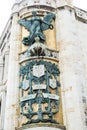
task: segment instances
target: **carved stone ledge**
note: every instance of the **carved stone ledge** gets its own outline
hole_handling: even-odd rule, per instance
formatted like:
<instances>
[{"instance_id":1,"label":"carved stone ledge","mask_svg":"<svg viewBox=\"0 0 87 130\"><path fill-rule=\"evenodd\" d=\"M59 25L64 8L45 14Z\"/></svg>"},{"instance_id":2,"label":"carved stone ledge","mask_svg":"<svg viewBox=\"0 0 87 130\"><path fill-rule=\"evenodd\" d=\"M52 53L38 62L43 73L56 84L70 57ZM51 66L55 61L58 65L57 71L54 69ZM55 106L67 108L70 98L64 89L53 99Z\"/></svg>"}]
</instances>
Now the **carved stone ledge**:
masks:
<instances>
[{"instance_id":1,"label":"carved stone ledge","mask_svg":"<svg viewBox=\"0 0 87 130\"><path fill-rule=\"evenodd\" d=\"M41 127L41 130L43 126L45 130L45 127L48 127L48 129L53 128L53 130L55 129L56 130L57 127L57 130L66 130L65 126L64 126L60 124L54 124L48 123L50 124L46 123L48 124L45 123L41 124L34 124L30 125L32 124L21 126L23 127L17 128L15 129L18 130L29 130L29 128L35 128L37 129ZM37 127L38 128L36 128L36 127Z\"/></svg>"},{"instance_id":2,"label":"carved stone ledge","mask_svg":"<svg viewBox=\"0 0 87 130\"><path fill-rule=\"evenodd\" d=\"M20 64L26 61L28 61L38 59L44 59L48 60L52 61L50 60L57 62L59 61L59 52L55 50L46 49L44 52L44 55L32 55L34 56L30 55L30 52L28 55L28 51L23 52L19 54L19 57L20 61L19 62Z\"/></svg>"},{"instance_id":3,"label":"carved stone ledge","mask_svg":"<svg viewBox=\"0 0 87 130\"><path fill-rule=\"evenodd\" d=\"M19 63L22 64L24 62L37 59L46 59L46 60L58 62L59 60L55 58L42 56L37 56L39 57L35 56L35 57L26 58L22 60L21 59Z\"/></svg>"}]
</instances>

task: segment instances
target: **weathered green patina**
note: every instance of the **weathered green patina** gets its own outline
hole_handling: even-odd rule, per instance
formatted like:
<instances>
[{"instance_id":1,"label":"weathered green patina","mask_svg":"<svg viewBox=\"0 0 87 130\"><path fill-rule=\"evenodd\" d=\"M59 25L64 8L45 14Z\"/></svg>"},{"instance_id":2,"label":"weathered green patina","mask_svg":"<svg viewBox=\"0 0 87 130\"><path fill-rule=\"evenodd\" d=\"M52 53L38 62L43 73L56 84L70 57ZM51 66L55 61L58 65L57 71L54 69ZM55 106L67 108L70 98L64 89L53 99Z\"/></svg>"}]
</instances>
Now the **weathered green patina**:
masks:
<instances>
[{"instance_id":1,"label":"weathered green patina","mask_svg":"<svg viewBox=\"0 0 87 130\"><path fill-rule=\"evenodd\" d=\"M42 20L38 15L37 17L37 13L38 12L34 11L32 13L32 18L28 19L30 20L24 19L22 19L18 21L19 24L23 26L29 31L30 31L30 33L28 37L24 37L22 42L23 42L24 45L32 45L35 41L35 37L39 37L40 38L40 42L43 43L45 42L46 38L43 32L44 31L48 29L53 29L53 25L51 23L54 18L55 18L55 14L51 13L46 14L43 18Z\"/></svg>"},{"instance_id":2,"label":"weathered green patina","mask_svg":"<svg viewBox=\"0 0 87 130\"><path fill-rule=\"evenodd\" d=\"M29 124L33 123L44 122L57 123L55 119L54 121L54 116L59 110L59 101L58 88L60 85L59 80L58 82L58 77L60 73L59 69L57 65L48 61L42 60L44 59L39 59L39 56L43 56L44 57L46 52L44 52L48 49L46 45L42 44L45 42L46 38L43 32L45 30L49 29L53 29L53 25L51 23L54 18L55 18L55 14L51 13L46 14L43 18L43 19L37 15L36 11L32 12L32 18L28 19L30 20L23 19L18 21L19 24L22 25L30 32L28 37L23 38L23 41L22 41L24 45L32 45L28 48L27 52L27 56L29 53L29 56L38 56L38 60L34 60L26 61L26 63L20 67L20 85L19 87L21 92L20 99L21 114L27 118L28 120L29 121L24 124ZM52 55L51 52L50 55ZM36 106L36 110L35 108Z\"/></svg>"},{"instance_id":3,"label":"weathered green patina","mask_svg":"<svg viewBox=\"0 0 87 130\"><path fill-rule=\"evenodd\" d=\"M53 64L53 63L41 60L33 60L35 61L27 62L25 66L21 66L20 71L20 77L21 79L20 88L22 91L20 102L21 110L21 114L27 118L28 118L28 122L26 122L26 124L42 122L46 122L57 123L53 118L53 115L57 113L58 111L59 99L58 92L58 88L60 85L59 81L57 79L60 73L58 68L57 65ZM29 87L24 89L23 84L24 86L23 81L26 80L24 79L29 80ZM33 106L35 104L37 104L38 109L37 112L35 112ZM24 96L24 91L28 91L28 95L26 96ZM43 111L42 106L45 104L47 104ZM55 94L53 94L51 90L55 91ZM34 119L34 116L37 116L37 119ZM52 81L53 80L52 84L50 81ZM42 72L39 73L39 71L40 71ZM35 71L36 68L36 73ZM36 74L38 73L38 75ZM27 103L27 107L26 105ZM46 115L46 119L45 117ZM37 71L38 69L38 72Z\"/></svg>"}]
</instances>

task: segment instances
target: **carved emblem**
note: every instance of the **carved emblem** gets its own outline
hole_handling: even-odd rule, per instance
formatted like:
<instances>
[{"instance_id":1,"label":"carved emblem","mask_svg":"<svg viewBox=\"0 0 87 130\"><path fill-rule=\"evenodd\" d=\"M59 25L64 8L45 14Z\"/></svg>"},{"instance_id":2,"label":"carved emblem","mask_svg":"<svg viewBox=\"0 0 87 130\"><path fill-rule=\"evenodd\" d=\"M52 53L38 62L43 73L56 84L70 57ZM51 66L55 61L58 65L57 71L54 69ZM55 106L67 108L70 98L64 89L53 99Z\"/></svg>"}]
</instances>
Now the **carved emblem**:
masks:
<instances>
[{"instance_id":1,"label":"carved emblem","mask_svg":"<svg viewBox=\"0 0 87 130\"><path fill-rule=\"evenodd\" d=\"M54 79L50 79L50 87L54 89L57 87L56 84L56 80Z\"/></svg>"},{"instance_id":2,"label":"carved emblem","mask_svg":"<svg viewBox=\"0 0 87 130\"><path fill-rule=\"evenodd\" d=\"M33 75L39 78L40 77L44 75L44 65L38 65L36 66L37 65L33 66Z\"/></svg>"},{"instance_id":3,"label":"carved emblem","mask_svg":"<svg viewBox=\"0 0 87 130\"><path fill-rule=\"evenodd\" d=\"M24 79L22 82L22 89L27 90L29 87L29 80Z\"/></svg>"}]
</instances>

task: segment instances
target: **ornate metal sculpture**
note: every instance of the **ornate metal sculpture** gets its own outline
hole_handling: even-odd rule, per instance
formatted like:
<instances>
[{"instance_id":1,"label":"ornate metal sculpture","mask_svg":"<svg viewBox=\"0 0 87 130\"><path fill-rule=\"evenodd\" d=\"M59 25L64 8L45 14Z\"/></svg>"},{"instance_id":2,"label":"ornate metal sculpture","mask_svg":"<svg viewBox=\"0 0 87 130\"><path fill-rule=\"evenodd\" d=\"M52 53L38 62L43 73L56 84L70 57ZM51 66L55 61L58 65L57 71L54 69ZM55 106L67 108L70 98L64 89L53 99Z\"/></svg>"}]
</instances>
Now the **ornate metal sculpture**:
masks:
<instances>
[{"instance_id":1,"label":"ornate metal sculpture","mask_svg":"<svg viewBox=\"0 0 87 130\"><path fill-rule=\"evenodd\" d=\"M47 48L47 46L46 45L41 43L39 40L40 40L39 37L35 37L35 43L28 48L27 53L28 55L33 56L42 56L40 55L44 56L44 53Z\"/></svg>"},{"instance_id":2,"label":"ornate metal sculpture","mask_svg":"<svg viewBox=\"0 0 87 130\"><path fill-rule=\"evenodd\" d=\"M59 98L58 93L58 86L60 86L60 84L57 78L60 72L56 65L46 61L41 60L37 61L36 60L32 62L27 62L26 65L21 67L20 70L20 77L21 79L20 88L22 91L22 96L20 100L21 110L21 114L27 118L28 118L28 122L26 122L26 124L42 122L46 122L57 123L53 118L53 114L54 116L58 111ZM26 97L24 94L26 90L28 93L28 95ZM34 106L36 105L37 110L34 109ZM37 117L36 119L33 117Z\"/></svg>"},{"instance_id":3,"label":"ornate metal sculpture","mask_svg":"<svg viewBox=\"0 0 87 130\"><path fill-rule=\"evenodd\" d=\"M30 31L30 35L29 36L24 38L23 40L23 44L26 45L32 45L35 41L35 37L39 37L40 38L40 42L43 43L45 42L46 38L43 32L45 30L49 29L53 29L53 25L51 23L54 18L55 18L55 14L51 13L46 14L43 18L42 20L38 15L37 17L37 13L34 11L33 10L32 15L33 17L30 19L29 20L25 19L19 20L18 23L23 26L29 31Z\"/></svg>"},{"instance_id":4,"label":"ornate metal sculpture","mask_svg":"<svg viewBox=\"0 0 87 130\"><path fill-rule=\"evenodd\" d=\"M26 52L26 54L30 61L26 61L25 59L25 64L21 65L20 70L20 92L21 90L20 100L21 114L25 117L26 117L28 121L25 123L24 124L36 123L41 122L45 122L58 123L53 119L54 115L59 111L58 105L59 107L59 101L58 88L60 85L59 80L58 82L58 77L60 73L57 65L48 61L42 60L39 59L41 55L42 57L47 56L49 56L47 57L54 56L56 59L55 53L57 52L49 51L49 50L45 44L42 44L45 42L46 38L43 32L45 30L49 29L53 29L53 25L51 23L54 18L55 18L55 14L51 13L49 13L43 17L43 19L36 15L36 12L32 12L33 17L28 20L24 19L18 21L18 23L24 26L30 33L28 37L23 38L23 44L26 45L31 45ZM36 60L31 57L36 56L38 60Z\"/></svg>"}]
</instances>

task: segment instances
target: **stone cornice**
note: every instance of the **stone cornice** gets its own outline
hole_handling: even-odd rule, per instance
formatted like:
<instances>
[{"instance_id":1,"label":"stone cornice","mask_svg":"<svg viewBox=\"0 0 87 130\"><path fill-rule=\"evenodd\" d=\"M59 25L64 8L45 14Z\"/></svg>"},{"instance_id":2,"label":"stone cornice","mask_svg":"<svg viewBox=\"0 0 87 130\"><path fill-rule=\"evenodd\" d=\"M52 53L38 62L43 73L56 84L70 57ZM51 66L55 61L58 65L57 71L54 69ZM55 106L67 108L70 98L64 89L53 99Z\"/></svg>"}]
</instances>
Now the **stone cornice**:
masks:
<instances>
[{"instance_id":1,"label":"stone cornice","mask_svg":"<svg viewBox=\"0 0 87 130\"><path fill-rule=\"evenodd\" d=\"M18 9L20 10L14 10L12 13L13 16L15 13L18 13L20 16L27 13L32 11L34 9L36 10L40 10L44 11L42 10L46 11L50 11L54 12L55 10L55 8L51 6L43 5L33 5L25 7Z\"/></svg>"},{"instance_id":2,"label":"stone cornice","mask_svg":"<svg viewBox=\"0 0 87 130\"><path fill-rule=\"evenodd\" d=\"M26 14L33 9L39 10L50 11L55 12L58 8L58 10L63 9L67 8L66 7L71 10L74 10L75 11L75 15L79 21L85 22L86 24L87 18L87 11L83 10L79 8L67 5L57 7L53 7L50 5L42 5L36 4L38 5L27 5L24 7L18 9L20 10L16 10L16 12L13 11L13 15L15 13L19 13L20 15L21 16L25 14ZM21 0L20 4L22 2ZM19 4L15 3L16 4L18 5Z\"/></svg>"},{"instance_id":3,"label":"stone cornice","mask_svg":"<svg viewBox=\"0 0 87 130\"><path fill-rule=\"evenodd\" d=\"M72 7L67 5L63 6L61 6L56 8L56 10L68 9L70 11L74 11L76 19L77 19L82 22L87 23L87 11L81 9L76 7Z\"/></svg>"}]
</instances>

